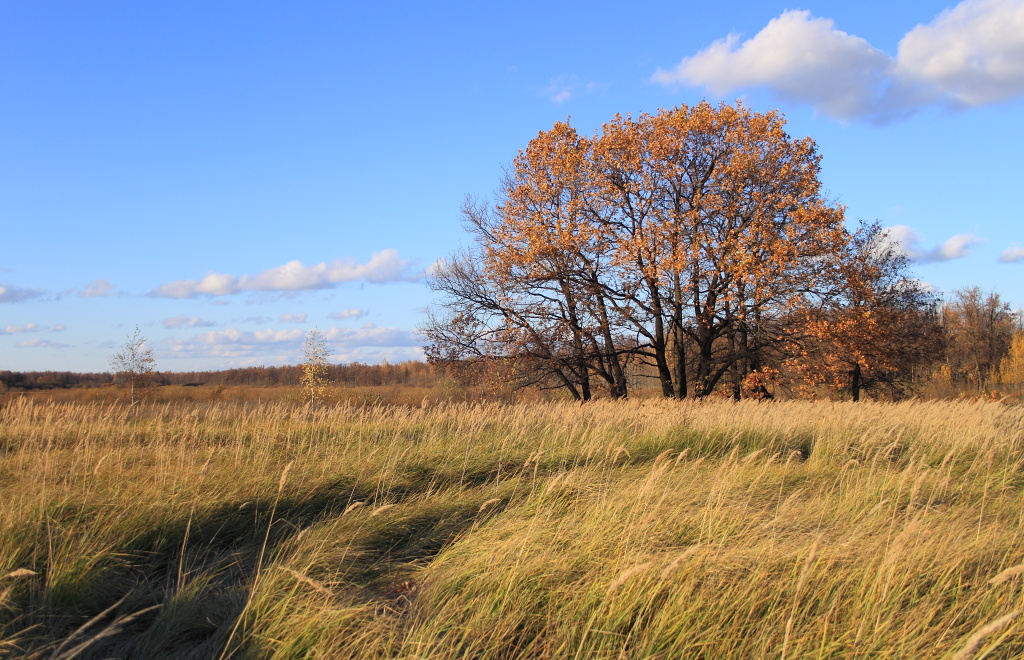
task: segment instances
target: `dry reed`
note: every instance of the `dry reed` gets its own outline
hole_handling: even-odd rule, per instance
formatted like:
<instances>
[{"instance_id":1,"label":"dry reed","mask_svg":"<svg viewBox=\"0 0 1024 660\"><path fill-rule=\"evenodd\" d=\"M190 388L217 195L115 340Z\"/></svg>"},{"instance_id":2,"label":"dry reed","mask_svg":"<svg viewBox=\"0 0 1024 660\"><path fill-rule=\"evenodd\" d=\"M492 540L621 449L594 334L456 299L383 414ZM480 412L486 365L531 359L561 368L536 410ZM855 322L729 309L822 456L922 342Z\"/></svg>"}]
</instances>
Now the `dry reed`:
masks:
<instances>
[{"instance_id":1,"label":"dry reed","mask_svg":"<svg viewBox=\"0 0 1024 660\"><path fill-rule=\"evenodd\" d=\"M257 657L605 658L894 657L1019 657L1024 651L1020 618L1004 614L1024 609L1020 536L1024 517L1024 408L984 402L873 404L642 401L515 405L449 403L423 407L343 404L311 411L282 403L217 402L120 404L42 403L15 399L0 406L0 650L0 655L161 658L242 655Z\"/></svg>"}]
</instances>

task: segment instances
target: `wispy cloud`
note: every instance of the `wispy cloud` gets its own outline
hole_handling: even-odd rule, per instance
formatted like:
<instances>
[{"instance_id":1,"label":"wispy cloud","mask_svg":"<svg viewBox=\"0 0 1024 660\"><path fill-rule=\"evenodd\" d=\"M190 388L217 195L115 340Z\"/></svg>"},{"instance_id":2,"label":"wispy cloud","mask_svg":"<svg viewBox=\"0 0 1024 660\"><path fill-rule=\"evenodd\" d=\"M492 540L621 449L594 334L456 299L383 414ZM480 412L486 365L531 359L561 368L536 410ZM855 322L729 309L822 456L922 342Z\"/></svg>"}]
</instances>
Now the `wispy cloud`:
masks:
<instances>
[{"instance_id":1,"label":"wispy cloud","mask_svg":"<svg viewBox=\"0 0 1024 660\"><path fill-rule=\"evenodd\" d=\"M422 347L418 346L408 347L357 347L349 349L339 349L331 358L338 363L352 363L357 362L367 364L379 363L385 360L392 363L410 360L423 360L425 356Z\"/></svg>"},{"instance_id":2,"label":"wispy cloud","mask_svg":"<svg viewBox=\"0 0 1024 660\"><path fill-rule=\"evenodd\" d=\"M0 328L0 334L7 334L5 335L33 332L37 332L46 329L33 322L29 322L29 323L22 325L9 324L2 328Z\"/></svg>"},{"instance_id":3,"label":"wispy cloud","mask_svg":"<svg viewBox=\"0 0 1024 660\"><path fill-rule=\"evenodd\" d=\"M70 347L71 345L35 338L29 340L23 341L16 344L16 347L21 348L40 348L61 349Z\"/></svg>"},{"instance_id":4,"label":"wispy cloud","mask_svg":"<svg viewBox=\"0 0 1024 660\"><path fill-rule=\"evenodd\" d=\"M244 331L233 329L206 332L185 340L171 340L167 342L169 357L186 358L225 358L235 360L256 359L265 363L277 360L299 360L305 336L304 330L296 329ZM325 340L335 351L335 361L344 361L345 356L378 354L389 359L394 355L402 355L401 359L418 359L421 355L422 338L414 331L390 327L378 327L368 323L360 328L350 329L330 328L323 332Z\"/></svg>"},{"instance_id":5,"label":"wispy cloud","mask_svg":"<svg viewBox=\"0 0 1024 660\"><path fill-rule=\"evenodd\" d=\"M379 327L372 324L367 324L357 329L330 328L324 335L326 341L336 347L343 348L348 348L372 346L383 347L408 347L419 346L423 344L423 339L417 332L390 327Z\"/></svg>"},{"instance_id":6,"label":"wispy cloud","mask_svg":"<svg viewBox=\"0 0 1024 660\"><path fill-rule=\"evenodd\" d=\"M544 90L544 94L552 103L561 104L579 97L606 90L609 85L602 83L581 81L577 76L561 76L551 80Z\"/></svg>"},{"instance_id":7,"label":"wispy cloud","mask_svg":"<svg viewBox=\"0 0 1024 660\"><path fill-rule=\"evenodd\" d=\"M289 353L299 348L304 334L301 329L242 331L233 328L220 331L211 331L183 340L168 340L168 357L189 358L246 358L251 357L274 358L282 351Z\"/></svg>"},{"instance_id":8,"label":"wispy cloud","mask_svg":"<svg viewBox=\"0 0 1024 660\"><path fill-rule=\"evenodd\" d=\"M165 319L161 322L164 327L170 329L209 327L216 326L215 322L203 319L195 316L189 317L182 315L177 316Z\"/></svg>"},{"instance_id":9,"label":"wispy cloud","mask_svg":"<svg viewBox=\"0 0 1024 660\"><path fill-rule=\"evenodd\" d=\"M275 320L271 317L265 316L251 316L235 320L238 323L244 323L260 325L264 325L272 322Z\"/></svg>"},{"instance_id":10,"label":"wispy cloud","mask_svg":"<svg viewBox=\"0 0 1024 660\"><path fill-rule=\"evenodd\" d=\"M106 279L101 278L93 281L86 286L78 295L84 298L90 298L105 297L113 295L112 290L116 287L113 283Z\"/></svg>"},{"instance_id":11,"label":"wispy cloud","mask_svg":"<svg viewBox=\"0 0 1024 660\"><path fill-rule=\"evenodd\" d=\"M1024 248L1014 245L1005 249L999 256L998 261L1004 263L1013 263L1024 262Z\"/></svg>"},{"instance_id":12,"label":"wispy cloud","mask_svg":"<svg viewBox=\"0 0 1024 660\"><path fill-rule=\"evenodd\" d=\"M750 88L767 88L783 101L807 104L826 115L843 120L863 119L880 123L906 117L922 108L937 105L955 108L984 106L1024 97L1024 3L1020 0L966 0L935 17L929 25L919 25L904 35L895 58L860 38L837 29L831 19L813 17L809 11L785 11L749 40L733 33L682 61L671 70L657 69L651 80L669 87L687 86L704 87L719 95Z\"/></svg>"},{"instance_id":13,"label":"wispy cloud","mask_svg":"<svg viewBox=\"0 0 1024 660\"><path fill-rule=\"evenodd\" d=\"M920 263L944 262L969 256L972 247L986 241L972 234L961 234L953 236L940 245L927 249L920 246L924 236L907 225L896 225L886 229L887 239L909 258Z\"/></svg>"},{"instance_id":14,"label":"wispy cloud","mask_svg":"<svg viewBox=\"0 0 1024 660\"><path fill-rule=\"evenodd\" d=\"M308 313L299 313L293 314L289 313L285 313L280 315L279 320L284 323L304 323L308 317Z\"/></svg>"},{"instance_id":15,"label":"wispy cloud","mask_svg":"<svg viewBox=\"0 0 1024 660\"><path fill-rule=\"evenodd\" d=\"M329 318L338 320L355 319L363 318L369 314L368 310L360 308L351 308L328 314Z\"/></svg>"},{"instance_id":16,"label":"wispy cloud","mask_svg":"<svg viewBox=\"0 0 1024 660\"><path fill-rule=\"evenodd\" d=\"M42 296L46 292L40 289L27 289L7 284L9 285L0 285L0 303L20 302Z\"/></svg>"},{"instance_id":17,"label":"wispy cloud","mask_svg":"<svg viewBox=\"0 0 1024 660\"><path fill-rule=\"evenodd\" d=\"M196 336L193 341L208 344L231 343L237 344L256 345L275 344L285 342L293 342L301 340L305 334L300 329L241 331L234 329L227 329L222 331L212 331Z\"/></svg>"},{"instance_id":18,"label":"wispy cloud","mask_svg":"<svg viewBox=\"0 0 1024 660\"><path fill-rule=\"evenodd\" d=\"M66 326L61 323L56 324L51 327L32 322L19 325L15 324L9 324L0 328L0 335L7 335L27 333L46 332L61 332L66 330Z\"/></svg>"},{"instance_id":19,"label":"wispy cloud","mask_svg":"<svg viewBox=\"0 0 1024 660\"><path fill-rule=\"evenodd\" d=\"M358 281L377 283L404 281L414 281L422 277L421 273L412 272L413 262L402 259L396 250L388 249L373 254L368 262L361 264L354 260L338 260L307 266L296 260L255 275L235 275L219 273L210 273L200 279L180 280L165 284L150 292L150 296L176 298L190 298L202 295L211 296L222 296L245 292L273 292L310 290L331 288L340 283Z\"/></svg>"}]
</instances>

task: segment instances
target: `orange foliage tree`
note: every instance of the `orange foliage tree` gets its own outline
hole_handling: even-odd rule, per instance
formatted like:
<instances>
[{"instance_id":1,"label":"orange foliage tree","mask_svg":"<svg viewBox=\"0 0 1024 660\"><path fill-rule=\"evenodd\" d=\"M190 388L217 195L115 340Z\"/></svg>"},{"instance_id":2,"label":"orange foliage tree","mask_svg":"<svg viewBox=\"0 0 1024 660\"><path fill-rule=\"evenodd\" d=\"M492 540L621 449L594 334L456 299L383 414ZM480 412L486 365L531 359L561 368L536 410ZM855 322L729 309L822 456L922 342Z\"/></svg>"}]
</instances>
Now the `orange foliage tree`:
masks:
<instances>
[{"instance_id":1,"label":"orange foliage tree","mask_svg":"<svg viewBox=\"0 0 1024 660\"><path fill-rule=\"evenodd\" d=\"M610 235L614 263L624 270L616 280L633 284L622 292L641 313L632 319L635 330L646 339L647 352L656 365L665 396L687 396L687 344L694 349L693 396L708 396L731 368L734 372L734 386L766 365L766 352L789 340L772 325L778 314L795 304L830 269L848 237L843 226L843 209L825 202L818 177L820 160L812 139L795 140L785 133L783 118L776 113L759 114L739 106L699 104L635 118L615 117L596 139L595 156L601 202L595 212L596 220Z\"/></svg>"},{"instance_id":2,"label":"orange foliage tree","mask_svg":"<svg viewBox=\"0 0 1024 660\"><path fill-rule=\"evenodd\" d=\"M464 209L475 247L440 266L429 282L443 297L423 331L428 338L427 355L435 360L511 360L523 365L524 380L564 387L579 399L591 398L599 382L614 396L626 396L626 367L636 361L652 364L665 397L708 396L727 377L737 397L753 382L766 395L765 374L800 349L799 338L784 321L821 288L833 283L850 236L843 227L843 208L825 201L818 176L820 159L813 140L791 138L779 113L756 113L742 106L701 104L632 118L617 116L591 137L581 136L565 121L539 134L515 160L492 207L470 204Z\"/></svg>"},{"instance_id":3,"label":"orange foliage tree","mask_svg":"<svg viewBox=\"0 0 1024 660\"><path fill-rule=\"evenodd\" d=\"M915 377L921 378L942 352L942 332L939 320L938 297L910 275L908 258L893 243L878 223L863 224L844 248L831 285L820 289L821 297L805 297L793 323L804 336L800 342L801 350L787 362L797 373L801 385L825 384L836 390L847 392L857 402L863 391L880 391L892 396L900 396L912 390Z\"/></svg>"}]
</instances>

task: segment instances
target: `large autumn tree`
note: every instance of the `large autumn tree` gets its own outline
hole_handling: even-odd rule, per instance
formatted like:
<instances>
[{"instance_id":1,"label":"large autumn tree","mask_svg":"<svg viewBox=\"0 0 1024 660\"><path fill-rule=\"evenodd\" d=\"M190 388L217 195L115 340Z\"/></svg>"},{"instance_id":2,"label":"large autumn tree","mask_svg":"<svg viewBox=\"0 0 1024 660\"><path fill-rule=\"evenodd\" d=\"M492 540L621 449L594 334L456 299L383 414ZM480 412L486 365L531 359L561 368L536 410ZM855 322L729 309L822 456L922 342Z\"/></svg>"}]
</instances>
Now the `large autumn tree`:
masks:
<instances>
[{"instance_id":1,"label":"large autumn tree","mask_svg":"<svg viewBox=\"0 0 1024 660\"><path fill-rule=\"evenodd\" d=\"M820 159L813 140L789 137L779 113L756 113L740 105L712 106L706 102L635 117L616 117L591 137L581 136L564 121L539 134L513 162L492 209L473 209L469 216L474 248L440 267L430 284L443 295L433 322L423 329L429 340L428 355L436 359L498 359L532 365L524 371L549 379L583 399L591 397L596 383L603 383L614 397L626 395L625 365L634 360L653 365L665 397L707 396L728 373L736 389L797 347L780 322L816 287L829 281L849 237L843 226L843 209L824 199L818 175Z\"/></svg>"},{"instance_id":2,"label":"large autumn tree","mask_svg":"<svg viewBox=\"0 0 1024 660\"><path fill-rule=\"evenodd\" d=\"M825 278L823 272L835 267L835 258L847 240L841 207L830 204L822 197L817 149L810 138L794 139L786 133L784 120L776 113L760 114L739 106L700 104L633 118L615 117L595 139L596 186L602 196L594 212L595 222L606 231L620 275L613 280L631 284L622 292L642 314L632 317L635 330L646 339L666 396L687 396L687 344L694 349L693 395L707 396L731 368L741 380L765 367L765 353L788 339L771 325L774 319Z\"/></svg>"}]
</instances>

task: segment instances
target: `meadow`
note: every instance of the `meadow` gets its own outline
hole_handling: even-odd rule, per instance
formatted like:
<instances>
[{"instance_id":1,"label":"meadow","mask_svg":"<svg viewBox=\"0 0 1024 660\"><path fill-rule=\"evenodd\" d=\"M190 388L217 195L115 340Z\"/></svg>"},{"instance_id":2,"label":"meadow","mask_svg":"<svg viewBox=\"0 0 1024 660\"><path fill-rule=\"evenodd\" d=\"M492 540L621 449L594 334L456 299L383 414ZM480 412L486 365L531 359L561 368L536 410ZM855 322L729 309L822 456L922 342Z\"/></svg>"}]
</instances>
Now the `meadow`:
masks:
<instances>
[{"instance_id":1,"label":"meadow","mask_svg":"<svg viewBox=\"0 0 1024 660\"><path fill-rule=\"evenodd\" d=\"M418 406L346 402L313 410L290 403L233 401L64 402L11 397L0 404L0 657L66 658L793 658L1019 658L1024 651L1024 406L982 401L884 403L599 401L587 403L440 403Z\"/></svg>"}]
</instances>

